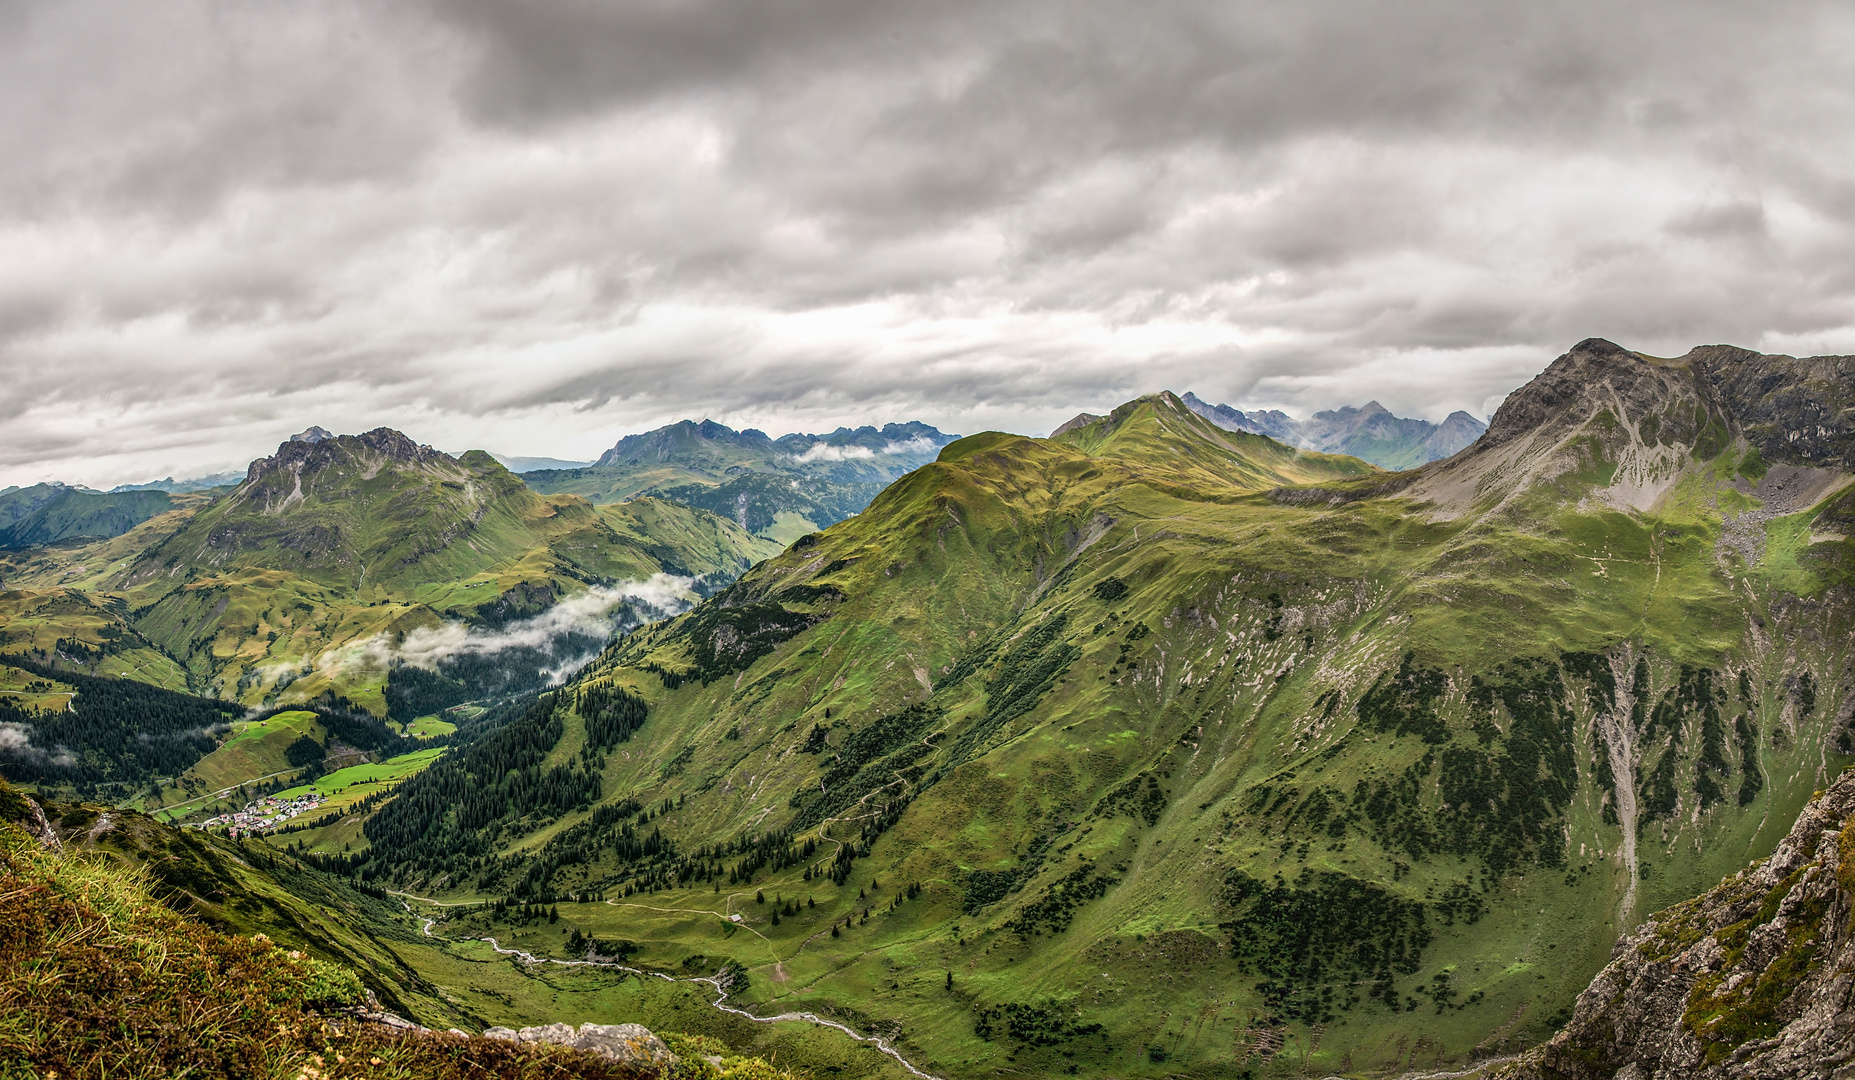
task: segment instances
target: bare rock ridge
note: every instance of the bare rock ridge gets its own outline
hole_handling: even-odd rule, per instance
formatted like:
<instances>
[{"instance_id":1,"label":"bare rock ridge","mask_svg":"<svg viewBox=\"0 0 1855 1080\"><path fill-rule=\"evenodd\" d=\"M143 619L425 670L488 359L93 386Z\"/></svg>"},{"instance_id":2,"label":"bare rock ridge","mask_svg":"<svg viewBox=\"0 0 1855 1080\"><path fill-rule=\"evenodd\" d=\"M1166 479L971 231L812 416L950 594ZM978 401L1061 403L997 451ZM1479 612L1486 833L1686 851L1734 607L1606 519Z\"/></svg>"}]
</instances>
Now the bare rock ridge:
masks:
<instances>
[{"instance_id":1,"label":"bare rock ridge","mask_svg":"<svg viewBox=\"0 0 1855 1080\"><path fill-rule=\"evenodd\" d=\"M1851 939L1851 897L1855 889L1855 774L1846 773L1808 805L1772 856L1747 868L1704 895L1655 915L1614 949L1611 961L1578 998L1570 1023L1553 1038L1494 1075L1499 1080L1824 1080L1855 1075L1855 939Z\"/></svg>"},{"instance_id":2,"label":"bare rock ridge","mask_svg":"<svg viewBox=\"0 0 1855 1080\"><path fill-rule=\"evenodd\" d=\"M377 455L397 463L456 462L449 455L416 443L399 431L384 427L354 436L333 436L319 428L313 427L281 444L274 455L252 461L247 472L246 481L257 481L268 474L285 469L295 472L316 472L359 454Z\"/></svg>"},{"instance_id":3,"label":"bare rock ridge","mask_svg":"<svg viewBox=\"0 0 1855 1080\"><path fill-rule=\"evenodd\" d=\"M1049 438L1056 438L1071 431L1079 429L1102 420L1104 416L1083 412L1053 430L1050 434Z\"/></svg>"},{"instance_id":4,"label":"bare rock ridge","mask_svg":"<svg viewBox=\"0 0 1855 1080\"><path fill-rule=\"evenodd\" d=\"M1602 500L1621 509L1646 510L1674 485L1691 463L1710 460L1738 446L1738 470L1755 484L1771 466L1818 471L1846 469L1855 450L1855 357L1774 357L1728 346L1703 346L1675 359L1653 358L1594 337L1579 343L1504 401L1481 439L1451 458L1425 467L1411 495L1434 502L1440 517L1453 517L1475 504L1490 508L1531 488L1574 472L1600 482Z\"/></svg>"},{"instance_id":5,"label":"bare rock ridge","mask_svg":"<svg viewBox=\"0 0 1855 1080\"><path fill-rule=\"evenodd\" d=\"M1604 339L1592 338L1581 342L1501 404L1477 450L1491 448L1524 436L1574 427L1607 409L1622 420L1655 414L1660 422L1644 436L1660 444L1681 443L1704 451L1710 441L1742 436L1769 462L1820 466L1845 464L1855 447L1855 357L1835 356L1800 359L1719 345L1699 347L1678 358L1663 360L1632 352ZM1675 403L1689 408L1670 410Z\"/></svg>"}]
</instances>

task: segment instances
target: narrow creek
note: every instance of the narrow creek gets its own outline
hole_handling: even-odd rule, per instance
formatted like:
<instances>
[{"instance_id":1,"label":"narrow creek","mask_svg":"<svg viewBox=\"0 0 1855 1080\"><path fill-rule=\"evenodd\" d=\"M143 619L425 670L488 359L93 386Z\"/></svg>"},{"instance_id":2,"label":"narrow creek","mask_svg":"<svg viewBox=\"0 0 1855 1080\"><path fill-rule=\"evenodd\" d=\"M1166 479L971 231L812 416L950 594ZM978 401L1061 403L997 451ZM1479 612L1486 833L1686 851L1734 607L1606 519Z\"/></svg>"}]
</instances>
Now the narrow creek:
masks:
<instances>
[{"instance_id":1,"label":"narrow creek","mask_svg":"<svg viewBox=\"0 0 1855 1080\"><path fill-rule=\"evenodd\" d=\"M498 954L514 957L528 964L549 964L568 967L583 966L607 968L642 977L651 977L670 982L701 983L711 988L718 995L709 1004L717 1010L758 1023L775 1023L785 1021L799 1021L837 1030L857 1041L871 1044L898 1063L911 1074L924 1080L944 1080L937 1075L922 1070L909 1061L886 1039L880 1036L863 1034L844 1024L809 1012L790 1012L769 1016L761 1016L744 1009L727 1004L728 994L726 986L715 976L677 977L604 960L562 960L536 956L523 950L504 947L495 937L449 938L434 933L437 918L423 916L413 911L406 894L397 894L408 913L421 920L423 935L436 940L486 942ZM410 897L426 903L436 903L421 897Z\"/></svg>"}]
</instances>

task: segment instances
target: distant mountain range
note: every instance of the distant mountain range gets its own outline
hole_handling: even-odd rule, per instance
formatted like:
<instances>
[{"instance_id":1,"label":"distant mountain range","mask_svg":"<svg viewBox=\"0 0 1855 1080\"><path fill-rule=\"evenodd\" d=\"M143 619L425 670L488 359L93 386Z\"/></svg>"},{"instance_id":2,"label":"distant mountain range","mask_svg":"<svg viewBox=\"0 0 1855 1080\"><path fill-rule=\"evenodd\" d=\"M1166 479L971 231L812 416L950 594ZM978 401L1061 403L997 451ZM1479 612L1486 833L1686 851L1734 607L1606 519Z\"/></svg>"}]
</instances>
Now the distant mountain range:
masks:
<instances>
[{"instance_id":1,"label":"distant mountain range","mask_svg":"<svg viewBox=\"0 0 1855 1080\"><path fill-rule=\"evenodd\" d=\"M339 437L313 428L255 462L230 494L102 493L48 484L0 495L0 545L31 548L0 560L9 602L0 605L0 642L10 651L256 704L278 699L303 700L329 689L382 712L391 689L380 659L366 660L367 650L422 629L436 635L461 622L487 631L530 618L591 589L620 590L661 573L722 585L779 548L702 509L648 498L597 508L576 497L539 495L481 450L452 457L388 428ZM559 631L539 631L520 649L529 679L544 679L559 662L557 638L583 653L602 644L604 633L579 641L580 622ZM478 696L507 671L459 671L438 663L440 687L418 686L417 699L435 707ZM431 680L409 669L394 668L415 682Z\"/></svg>"},{"instance_id":2,"label":"distant mountain range","mask_svg":"<svg viewBox=\"0 0 1855 1080\"><path fill-rule=\"evenodd\" d=\"M1475 441L1488 425L1464 411L1453 412L1440 424L1395 415L1374 400L1362 406L1319 412L1302 422L1278 410L1243 411L1224 404L1211 405L1188 391L1182 399L1188 408L1224 429L1265 435L1298 448L1353 455L1387 470L1400 471L1454 455Z\"/></svg>"},{"instance_id":3,"label":"distant mountain range","mask_svg":"<svg viewBox=\"0 0 1855 1080\"><path fill-rule=\"evenodd\" d=\"M242 471L228 471L195 478L178 480L170 476L162 480L138 484L122 484L109 489L110 495L136 491L157 491L169 493L186 493L236 485L246 474Z\"/></svg>"},{"instance_id":4,"label":"distant mountain range","mask_svg":"<svg viewBox=\"0 0 1855 1080\"><path fill-rule=\"evenodd\" d=\"M167 492L143 490L101 492L54 482L0 491L0 550L11 550L77 539L98 539L118 536L173 506Z\"/></svg>"},{"instance_id":5,"label":"distant mountain range","mask_svg":"<svg viewBox=\"0 0 1855 1080\"><path fill-rule=\"evenodd\" d=\"M596 503L616 502L642 495L657 496L711 511L753 533L785 543L859 513L887 484L933 460L955 437L920 422L838 429L828 434L788 434L775 439L756 429L737 430L707 419L698 422L687 420L622 439L590 466L524 472L523 479L538 492L578 494Z\"/></svg>"},{"instance_id":6,"label":"distant mountain range","mask_svg":"<svg viewBox=\"0 0 1855 1080\"><path fill-rule=\"evenodd\" d=\"M571 460L540 456L521 456L490 453L510 471L520 474L532 471L578 468L588 467L592 462L578 460Z\"/></svg>"}]
</instances>

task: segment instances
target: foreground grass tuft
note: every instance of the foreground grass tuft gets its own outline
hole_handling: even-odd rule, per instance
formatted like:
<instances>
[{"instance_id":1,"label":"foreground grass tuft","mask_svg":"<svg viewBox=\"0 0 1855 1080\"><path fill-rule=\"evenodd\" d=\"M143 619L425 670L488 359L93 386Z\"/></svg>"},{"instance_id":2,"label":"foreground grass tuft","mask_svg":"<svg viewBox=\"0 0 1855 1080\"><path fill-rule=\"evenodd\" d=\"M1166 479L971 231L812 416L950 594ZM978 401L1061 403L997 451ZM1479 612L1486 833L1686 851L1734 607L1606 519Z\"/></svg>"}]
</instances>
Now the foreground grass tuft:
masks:
<instances>
[{"instance_id":1,"label":"foreground grass tuft","mask_svg":"<svg viewBox=\"0 0 1855 1080\"><path fill-rule=\"evenodd\" d=\"M314 1080L353 1077L444 1080L454 1077L633 1079L638 1072L582 1051L433 1032L404 1032L361 1020L345 1010L363 1004L364 988L352 971L277 945L262 935L228 935L162 906L151 894L143 874L106 858L50 853L17 825L0 822L0 1078L161 1078ZM678 1072L702 1079L791 1080L788 1075L704 1040ZM0 804L18 798L0 782Z\"/></svg>"}]
</instances>

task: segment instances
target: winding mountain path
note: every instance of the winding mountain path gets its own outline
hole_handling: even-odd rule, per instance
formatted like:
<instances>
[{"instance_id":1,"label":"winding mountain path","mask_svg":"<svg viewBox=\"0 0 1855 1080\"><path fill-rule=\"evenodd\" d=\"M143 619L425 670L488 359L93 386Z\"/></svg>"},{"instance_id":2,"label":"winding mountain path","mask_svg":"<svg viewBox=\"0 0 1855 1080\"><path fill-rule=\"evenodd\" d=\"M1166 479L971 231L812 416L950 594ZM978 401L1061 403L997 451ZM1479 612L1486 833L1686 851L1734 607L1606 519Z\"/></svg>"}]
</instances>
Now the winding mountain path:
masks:
<instances>
[{"instance_id":1,"label":"winding mountain path","mask_svg":"<svg viewBox=\"0 0 1855 1080\"><path fill-rule=\"evenodd\" d=\"M757 1023L775 1023L783 1021L799 1021L837 1030L857 1041L869 1043L894 1060L911 1074L924 1080L944 1080L939 1076L922 1070L909 1061L885 1038L861 1033L846 1025L810 1012L786 1012L771 1016L762 1016L728 1004L727 984L715 976L700 976L681 978L605 960L561 960L537 956L522 950L503 947L496 938L487 936L468 939L445 939L434 932L435 918L417 915L404 898L410 894L394 893L408 912L421 920L423 936L441 940L473 940L485 942L498 954L515 957L528 964L549 964L569 967L584 966L608 968L643 977L650 977L669 982L687 982L707 984L718 996L709 1004L715 1009ZM437 904L419 897L410 898Z\"/></svg>"}]
</instances>

